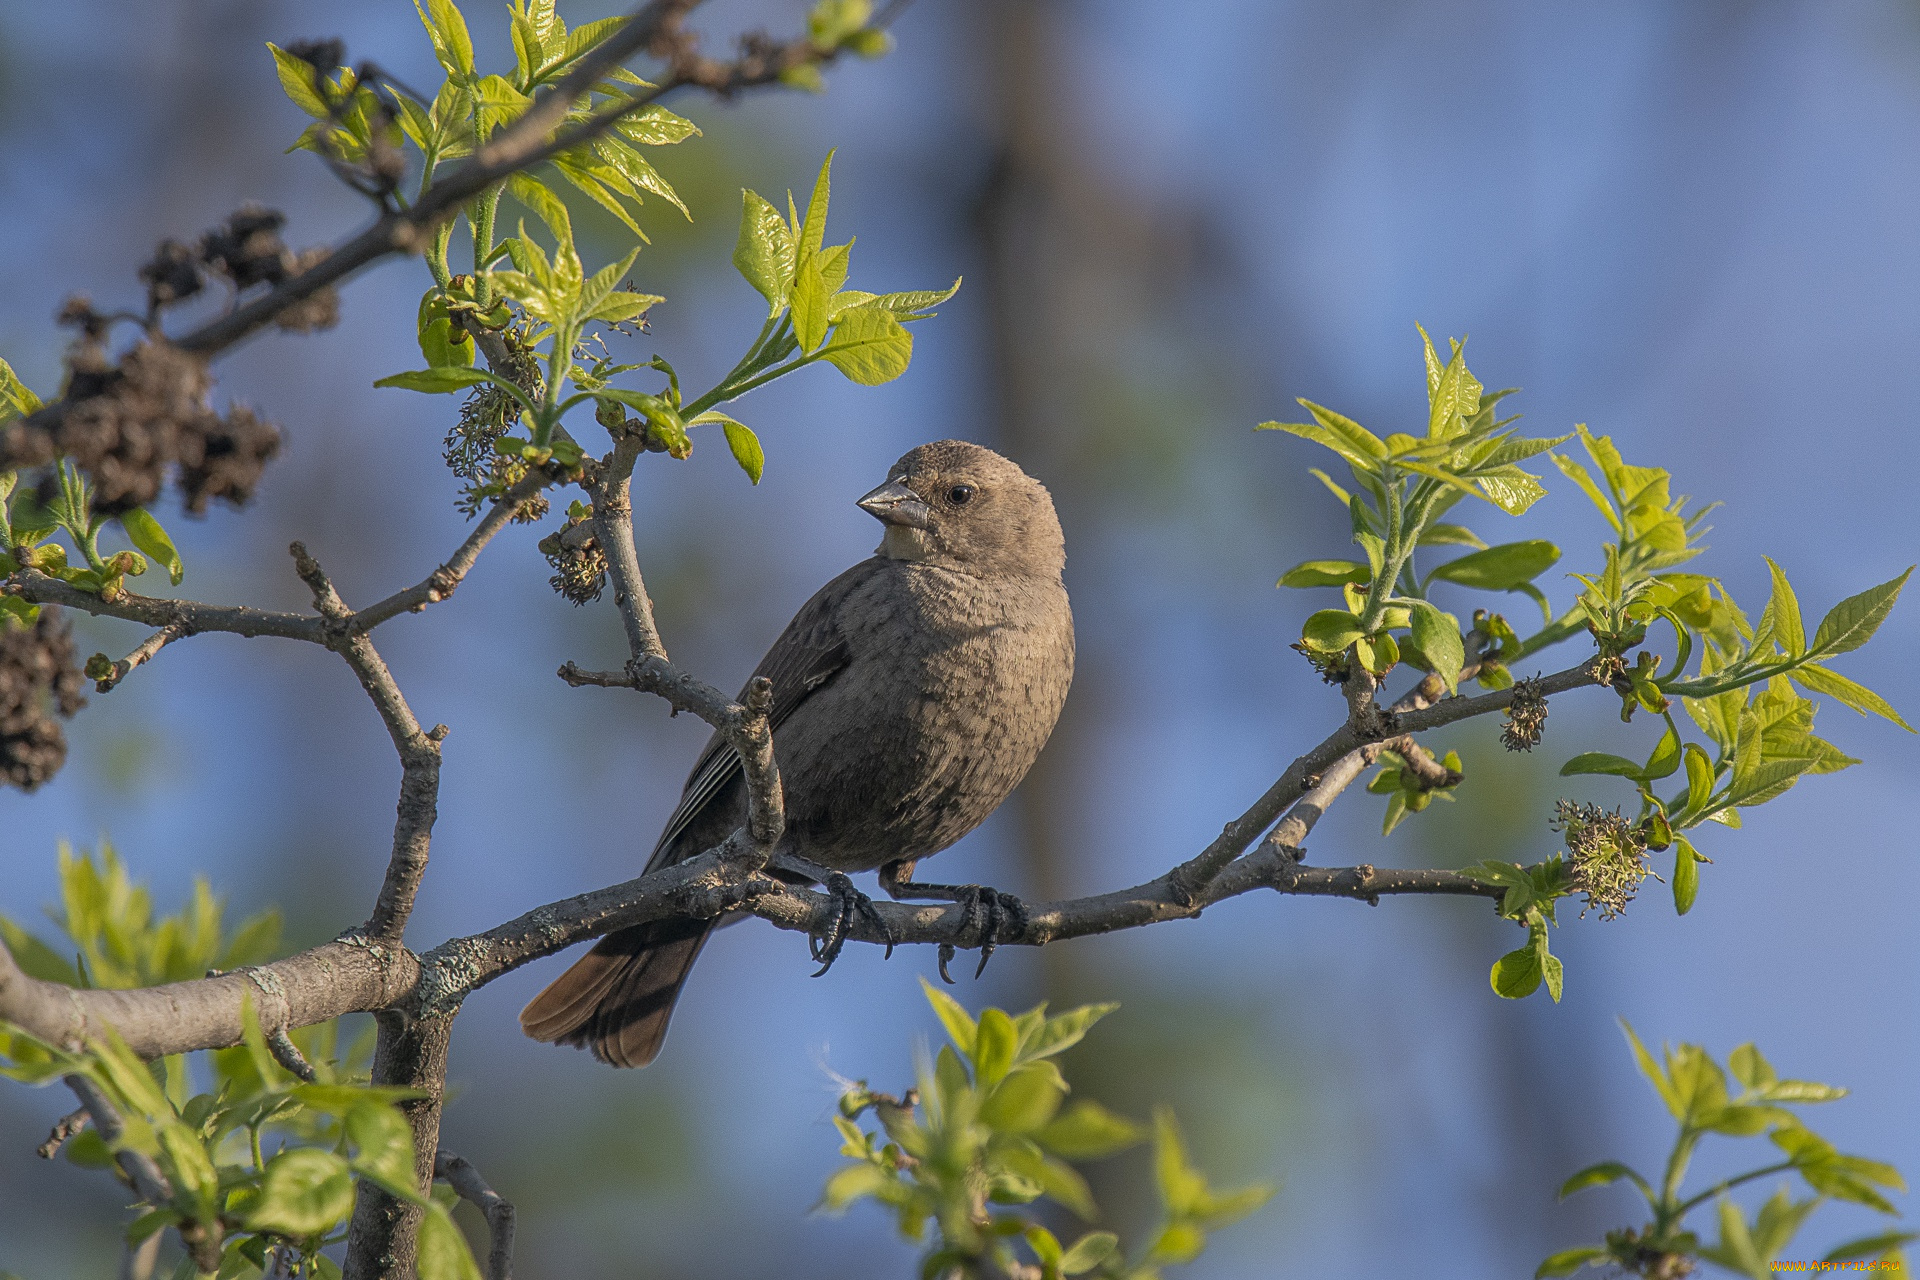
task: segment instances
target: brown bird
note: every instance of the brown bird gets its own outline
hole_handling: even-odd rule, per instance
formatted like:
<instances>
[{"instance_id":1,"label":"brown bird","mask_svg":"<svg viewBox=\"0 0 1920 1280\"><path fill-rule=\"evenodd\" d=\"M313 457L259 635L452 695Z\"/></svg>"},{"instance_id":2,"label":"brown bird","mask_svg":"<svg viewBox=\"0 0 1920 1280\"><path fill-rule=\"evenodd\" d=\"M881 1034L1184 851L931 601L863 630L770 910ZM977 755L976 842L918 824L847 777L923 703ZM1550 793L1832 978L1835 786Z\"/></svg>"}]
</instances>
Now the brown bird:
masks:
<instances>
[{"instance_id":1,"label":"brown bird","mask_svg":"<svg viewBox=\"0 0 1920 1280\"><path fill-rule=\"evenodd\" d=\"M812 945L824 973L836 957L855 911L873 911L846 874L878 869L890 895L962 901L984 925L983 967L1005 910L1019 914L1018 901L983 886L920 884L910 878L916 862L947 847L978 826L1026 775L1054 726L1071 682L1075 641L1063 577L1064 539L1047 490L1007 458L970 442L942 441L915 448L893 465L886 482L857 502L886 526L877 554L834 578L800 609L753 673L772 681L774 745L785 796L785 830L770 870L796 881L824 883L840 907L834 926ZM585 1047L616 1067L644 1066L658 1054L679 989L717 920L661 920L611 933L522 1010L521 1025L535 1039ZM652 854L648 871L678 863L716 846L745 821L746 797L738 756L716 733L700 756Z\"/></svg>"}]
</instances>

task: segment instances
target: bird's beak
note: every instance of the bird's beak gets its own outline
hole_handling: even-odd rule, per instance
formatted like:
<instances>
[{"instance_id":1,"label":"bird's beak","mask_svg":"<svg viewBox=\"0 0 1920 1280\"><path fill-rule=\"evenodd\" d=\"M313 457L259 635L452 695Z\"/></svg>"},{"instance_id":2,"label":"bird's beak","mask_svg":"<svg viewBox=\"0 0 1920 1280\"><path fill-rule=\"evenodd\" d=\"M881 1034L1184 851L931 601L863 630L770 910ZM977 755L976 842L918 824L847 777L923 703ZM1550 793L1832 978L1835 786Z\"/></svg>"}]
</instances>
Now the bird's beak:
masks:
<instances>
[{"instance_id":1,"label":"bird's beak","mask_svg":"<svg viewBox=\"0 0 1920 1280\"><path fill-rule=\"evenodd\" d=\"M884 523L922 529L928 527L931 512L924 500L903 482L891 480L858 499L857 505Z\"/></svg>"}]
</instances>

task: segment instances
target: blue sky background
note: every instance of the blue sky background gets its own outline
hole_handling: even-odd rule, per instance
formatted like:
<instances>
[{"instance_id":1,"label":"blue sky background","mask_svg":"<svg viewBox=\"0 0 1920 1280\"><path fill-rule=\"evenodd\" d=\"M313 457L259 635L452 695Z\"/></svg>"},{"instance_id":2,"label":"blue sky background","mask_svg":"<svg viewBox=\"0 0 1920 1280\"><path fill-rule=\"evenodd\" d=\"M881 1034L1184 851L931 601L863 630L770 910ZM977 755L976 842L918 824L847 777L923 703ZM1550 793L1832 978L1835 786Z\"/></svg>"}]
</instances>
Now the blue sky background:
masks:
<instances>
[{"instance_id":1,"label":"blue sky background","mask_svg":"<svg viewBox=\"0 0 1920 1280\"><path fill-rule=\"evenodd\" d=\"M1087 3L1043 7L1050 86L1088 217L1072 278L1036 321L1066 358L1050 428L1020 458L1060 495L1083 663L1044 784L940 859L940 877L1084 893L1136 883L1191 855L1339 717L1340 703L1286 647L1320 594L1272 589L1295 561L1344 554L1345 518L1304 472L1327 461L1305 443L1249 430L1307 395L1386 433L1425 418L1416 325L1470 338L1472 365L1545 435L1582 421L1719 509L1705 567L1758 609L1771 553L1814 612L1911 564L1920 340L1920 11L1907 4ZM1855 1090L1809 1119L1843 1148L1920 1169L1911 780L1920 762L1912 736L1829 706L1821 731L1864 761L1704 836L1700 905L1681 921L1657 884L1619 921L1564 919L1565 1001L1498 1002L1484 975L1518 935L1475 902L1237 899L1192 922L998 957L967 1003L1120 999L1068 1069L1088 1093L1134 1113L1170 1098L1217 1178L1279 1180L1280 1197L1182 1274L1200 1277L1529 1274L1539 1256L1635 1220L1620 1188L1554 1203L1560 1178L1603 1157L1657 1167L1670 1123L1632 1067L1614 1020L1724 1053L1751 1038L1787 1073ZM739 404L768 449L766 481L751 489L715 439L682 464L649 457L635 483L641 553L675 659L731 688L810 591L873 547L876 529L852 504L907 447L946 435L1000 441L982 261L968 219L991 162L990 8L922 0L902 20L893 57L834 68L827 95L677 102L707 133L659 160L697 220L653 205L636 279L670 298L642 343L706 386L755 331L759 299L727 268L740 188L802 190L837 145L832 235L856 234L854 287L970 286L923 326L909 375L875 390L814 369ZM833 1073L904 1085L914 1043L938 1030L916 991L932 953L856 950L814 982L802 939L750 923L707 951L658 1066L625 1074L520 1038L513 1015L560 963L531 966L470 999L456 1034L445 1138L520 1207L523 1275L911 1274L879 1212L807 1216L834 1157ZM249 198L288 210L294 245L340 240L366 213L311 157L280 155L303 121L280 95L262 42L330 35L417 85L436 73L405 4L75 3L0 13L0 187L12 251L0 280L0 352L43 394L58 387L62 338L49 318L70 291L125 305L153 241L194 236ZM56 842L110 839L169 907L204 873L242 914L277 903L302 944L363 918L386 857L398 767L371 707L333 655L282 642L209 635L173 647L71 723L72 761L39 795L0 794L0 912L31 919L54 895ZM549 593L531 529L505 534L455 600L378 635L419 716L451 726L433 864L409 938L422 946L632 873L668 810L705 729L627 694L559 685L558 664L618 665L622 641L609 604L575 610ZM283 424L289 444L250 511L191 520L166 507L195 598L305 608L283 548L302 537L356 603L419 579L464 536L438 450L451 405L370 384L416 362L411 325L426 269L412 260L358 278L333 333L259 338L220 362L221 389ZM1574 746L1645 753L1651 729L1620 725L1603 696L1564 697L1533 757L1507 757L1487 724L1457 730L1469 777L1461 795L1380 840L1377 800L1355 793L1314 834L1313 862L1420 866L1549 853L1552 798L1629 799L1553 776ZM49 1280L110 1266L115 1191L102 1179L32 1157L61 1098L0 1090L0 1269ZM1842 669L1915 713L1917 615L1908 604ZM1599 516L1549 468L1550 496L1526 522L1580 570L1598 566ZM792 29L802 6L770 1L703 8L702 30ZM1097 1183L1121 1224L1139 1223L1144 1162L1119 1158ZM1874 1215L1843 1205L1816 1216L1795 1257L1879 1228ZM1701 1151L1698 1184L1768 1159L1723 1138ZM483 63L509 61L503 15L469 7ZM81 621L82 653L131 647L132 628ZM594 224L593 264L626 251L610 224ZM1492 509L1468 515L1491 541L1516 536ZM1050 830L1044 877L1016 852Z\"/></svg>"}]
</instances>

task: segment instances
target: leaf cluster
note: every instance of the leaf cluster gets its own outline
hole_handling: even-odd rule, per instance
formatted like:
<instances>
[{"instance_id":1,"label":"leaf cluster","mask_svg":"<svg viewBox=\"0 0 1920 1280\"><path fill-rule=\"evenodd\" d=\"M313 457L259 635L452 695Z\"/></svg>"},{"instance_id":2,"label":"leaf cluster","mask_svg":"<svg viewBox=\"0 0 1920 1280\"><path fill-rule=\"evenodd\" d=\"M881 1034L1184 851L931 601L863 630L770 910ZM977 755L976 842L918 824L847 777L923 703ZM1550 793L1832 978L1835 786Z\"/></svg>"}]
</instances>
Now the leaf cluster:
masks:
<instances>
[{"instance_id":1,"label":"leaf cluster","mask_svg":"<svg viewBox=\"0 0 1920 1280\"><path fill-rule=\"evenodd\" d=\"M1312 472L1347 510L1350 535L1365 559L1316 559L1295 566L1279 579L1280 587L1337 587L1344 605L1311 614L1296 645L1330 681L1344 681L1358 667L1381 679L1402 662L1440 677L1450 694L1468 677L1488 689L1509 689L1515 662L1584 633L1595 645L1595 672L1621 697L1623 720L1640 710L1661 718L1663 732L1644 761L1595 750L1574 754L1561 773L1621 777L1634 785L1641 806L1612 839L1580 839L1600 830L1594 822L1566 829L1568 852L1532 867L1485 861L1465 873L1504 890L1502 914L1529 930L1528 945L1502 955L1490 974L1496 993L1515 998L1545 987L1557 1001L1565 972L1547 944L1555 898L1582 891L1610 919L1645 873L1640 851L1672 852L1674 906L1684 915L1695 903L1704 856L1685 833L1707 821L1738 828L1742 811L1780 796L1802 776L1838 771L1858 762L1813 732L1817 694L1911 729L1886 700L1826 664L1869 641L1895 604L1908 573L1833 605L1809 638L1796 593L1778 564L1768 561L1772 591L1754 624L1720 581L1685 567L1703 552L1707 508L1693 509L1664 469L1627 463L1612 441L1581 426L1557 439L1521 438L1494 409L1509 392L1487 393L1466 366L1460 342L1444 364L1422 330L1428 402L1423 434L1376 435L1347 417L1303 399L1312 422L1262 424L1312 441L1340 455L1354 478L1351 491L1317 468ZM1560 548L1537 538L1490 546L1469 528L1440 519L1468 495L1522 516L1546 490L1518 464L1543 452L1590 499L1611 532L1597 572L1572 575L1583 588L1577 603L1556 617L1538 582L1560 560ZM1503 614L1476 609L1469 629L1427 598L1434 584L1529 595L1543 611L1541 628L1522 636ZM1434 788L1391 760L1368 788L1387 797L1386 832L1450 788ZM1532 711L1529 732L1507 735L1508 750L1535 745L1545 703ZM1670 710L1677 697L1706 740L1688 743ZM1415 560L1424 548L1471 547L1420 572ZM1650 628L1662 621L1675 637L1671 656L1651 648ZM1577 434L1586 463L1556 451ZM1662 785L1677 776L1685 788L1670 793Z\"/></svg>"},{"instance_id":2,"label":"leaf cluster","mask_svg":"<svg viewBox=\"0 0 1920 1280\"><path fill-rule=\"evenodd\" d=\"M426 1197L416 1181L412 1129L397 1105L417 1093L367 1084L372 1031L343 1046L337 1020L288 1033L312 1079L296 1075L275 1056L249 1006L241 1046L144 1062L111 1030L74 1053L0 1023L0 1074L31 1085L83 1076L117 1111L122 1126L110 1143L96 1125L66 1142L65 1157L78 1166L119 1172L118 1160L128 1153L153 1161L171 1194L164 1202L142 1202L125 1232L129 1245L172 1227L188 1249L177 1274L239 1280L270 1274L339 1277L339 1266L325 1251L344 1241L357 1179L369 1181L427 1211L420 1239L420 1275L438 1280L478 1280L479 1271L444 1202ZM181 912L156 919L148 889L134 882L111 847L99 856L61 849L61 904L51 915L69 939L74 957L0 917L0 937L29 976L74 986L147 987L264 961L278 945L278 912L261 913L226 933L220 903L201 879Z\"/></svg>"},{"instance_id":3,"label":"leaf cluster","mask_svg":"<svg viewBox=\"0 0 1920 1280\"><path fill-rule=\"evenodd\" d=\"M898 1099L869 1091L863 1081L845 1089L836 1122L849 1163L828 1179L821 1204L833 1213L867 1197L893 1210L902 1237L926 1248L920 1271L924 1279L1027 1274L1047 1280L1084 1275L1123 1280L1156 1280L1164 1266L1189 1262L1204 1249L1208 1234L1258 1209L1274 1192L1264 1185L1221 1193L1193 1166L1170 1110L1156 1109L1151 1128L1155 1177L1166 1219L1151 1240L1130 1260L1111 1231L1090 1230L1067 1246L1021 1207L1048 1198L1088 1222L1098 1215L1090 1190L1072 1163L1109 1156L1140 1143L1150 1131L1085 1098L1063 1108L1069 1087L1055 1059L1117 1005L1088 1005L1049 1017L1044 1003L1016 1016L991 1007L975 1018L944 992L922 985L950 1040L930 1064L922 1062L917 1089ZM856 1121L871 1110L879 1129L865 1130Z\"/></svg>"},{"instance_id":4,"label":"leaf cluster","mask_svg":"<svg viewBox=\"0 0 1920 1280\"><path fill-rule=\"evenodd\" d=\"M1638 1065L1677 1124L1678 1131L1659 1187L1624 1162L1606 1161L1584 1168L1565 1180L1560 1197L1626 1180L1640 1192L1652 1216L1642 1227L1611 1232L1605 1243L1559 1251L1541 1263L1535 1277L1568 1276L1584 1266L1617 1267L1629 1274L1653 1277L1685 1274L1687 1260L1700 1259L1753 1280L1766 1280L1805 1219L1828 1199L1857 1203L1889 1215L1898 1214L1881 1189L1906 1190L1899 1172L1886 1163L1841 1153L1788 1108L1840 1099L1847 1090L1814 1082L1780 1078L1768 1060L1749 1042L1732 1051L1725 1069L1699 1045L1666 1046L1657 1061L1626 1022L1621 1023ZM1712 1133L1741 1139L1765 1135L1782 1158L1725 1179L1689 1197L1682 1191L1687 1169L1700 1140ZM1878 1258L1884 1267L1905 1274L1900 1247L1917 1237L1912 1233L1883 1233L1844 1244L1826 1254L1823 1263ZM1784 1185L1749 1218L1727 1192L1736 1186L1777 1174L1796 1176L1810 1194L1798 1200ZM1719 1237L1708 1244L1686 1226L1687 1216L1710 1201L1716 1202ZM1730 1088L1729 1069L1739 1091Z\"/></svg>"},{"instance_id":5,"label":"leaf cluster","mask_svg":"<svg viewBox=\"0 0 1920 1280\"><path fill-rule=\"evenodd\" d=\"M23 486L16 471L0 471L0 579L26 566L111 601L122 593L126 577L144 575L152 563L160 564L175 586L185 577L182 560L166 530L146 508L133 507L112 515L93 510L92 489L85 474L71 461L60 460L42 486ZM9 594L0 594L0 626L8 619L28 625L38 618L39 606ZM111 525L117 525L133 549L102 551L99 537ZM64 533L74 550L71 560L68 547L51 539Z\"/></svg>"}]
</instances>

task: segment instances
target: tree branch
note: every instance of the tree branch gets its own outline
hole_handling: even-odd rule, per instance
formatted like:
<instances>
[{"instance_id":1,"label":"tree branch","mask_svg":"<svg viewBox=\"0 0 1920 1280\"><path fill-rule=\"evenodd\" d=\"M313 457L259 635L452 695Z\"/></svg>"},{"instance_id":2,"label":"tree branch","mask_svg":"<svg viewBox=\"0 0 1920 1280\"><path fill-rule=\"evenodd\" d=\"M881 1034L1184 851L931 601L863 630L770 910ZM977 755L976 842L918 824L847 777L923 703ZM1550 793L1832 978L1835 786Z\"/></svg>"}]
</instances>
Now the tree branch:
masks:
<instances>
[{"instance_id":1,"label":"tree branch","mask_svg":"<svg viewBox=\"0 0 1920 1280\"><path fill-rule=\"evenodd\" d=\"M421 582L394 594L354 614L351 620L351 629L365 633L403 612L417 613L450 597L474 566L480 554L490 542L511 520L521 505L558 481L556 477L543 469L537 469L508 491L493 504L454 554Z\"/></svg>"},{"instance_id":2,"label":"tree branch","mask_svg":"<svg viewBox=\"0 0 1920 1280\"><path fill-rule=\"evenodd\" d=\"M445 1082L448 1047L455 1008L432 1016L416 1017L388 1008L375 1014L378 1028L371 1082L415 1090L424 1095L398 1103L412 1130L416 1157L415 1176L421 1193L430 1192ZM424 1211L365 1179L360 1179L350 1226L344 1275L345 1280L412 1280L417 1274L418 1229Z\"/></svg>"},{"instance_id":3,"label":"tree branch","mask_svg":"<svg viewBox=\"0 0 1920 1280\"><path fill-rule=\"evenodd\" d=\"M111 664L109 671L95 680L96 693L106 693L116 687L132 669L150 660L167 644L193 634L184 622L174 622L158 629L122 659Z\"/></svg>"},{"instance_id":4,"label":"tree branch","mask_svg":"<svg viewBox=\"0 0 1920 1280\"><path fill-rule=\"evenodd\" d=\"M53 1159L64 1143L85 1129L91 1119L88 1110L83 1106L62 1117L54 1124L47 1139L35 1150L42 1159Z\"/></svg>"},{"instance_id":5,"label":"tree branch","mask_svg":"<svg viewBox=\"0 0 1920 1280\"><path fill-rule=\"evenodd\" d=\"M1307 753L1297 758L1252 807L1224 828L1221 835L1202 852L1173 870L1169 877L1177 902L1197 902L1214 877L1244 852L1266 827L1297 800L1335 761L1366 744L1353 722L1371 719L1381 738L1391 733L1415 733L1505 708L1513 700L1511 688L1472 697L1455 697L1432 702L1427 679L1408 694L1406 710L1393 709L1370 718L1355 710L1351 698L1349 721ZM1542 696L1565 691L1593 682L1593 660L1586 660L1576 666L1540 679ZM1371 706L1371 689L1360 705Z\"/></svg>"},{"instance_id":6,"label":"tree branch","mask_svg":"<svg viewBox=\"0 0 1920 1280\"><path fill-rule=\"evenodd\" d=\"M419 962L410 951L378 944L359 934L351 934L283 959L222 975L142 989L78 989L26 976L5 946L0 946L0 1018L46 1042L79 1053L111 1026L137 1054L145 1059L241 1043L245 1024L242 1007L250 1003L263 1027L304 1027L349 1013L382 1009L409 994L417 983Z\"/></svg>"},{"instance_id":7,"label":"tree branch","mask_svg":"<svg viewBox=\"0 0 1920 1280\"><path fill-rule=\"evenodd\" d=\"M299 541L290 546L298 574L312 591L315 605L327 626L327 644L345 659L380 713L401 760L403 769L392 850L385 877L365 932L376 942L399 943L427 866L432 828L437 818L437 796L441 759L439 744L449 732L443 724L424 731L367 633L351 629L352 616L321 567Z\"/></svg>"},{"instance_id":8,"label":"tree branch","mask_svg":"<svg viewBox=\"0 0 1920 1280\"><path fill-rule=\"evenodd\" d=\"M373 225L332 250L327 258L258 299L183 336L175 345L208 356L236 343L314 293L389 255L416 251L433 226L496 183L605 133L620 119L680 89L698 86L723 96L778 81L782 72L802 63L829 64L838 52L817 50L804 38L781 45L749 41L740 58L727 64L697 56L697 38L681 29L686 16L699 0L656 0L633 11L626 25L603 42L516 121L499 132L472 158L438 178L411 207L382 215ZM612 69L643 50L668 60L668 73L657 86L603 108L587 120L550 137L574 103ZM60 408L57 404L34 415L34 419Z\"/></svg>"},{"instance_id":9,"label":"tree branch","mask_svg":"<svg viewBox=\"0 0 1920 1280\"><path fill-rule=\"evenodd\" d=\"M488 1224L490 1239L487 1270L488 1280L511 1280L515 1214L513 1206L490 1187L469 1160L443 1148L435 1154L434 1176L447 1182L462 1197L479 1209Z\"/></svg>"},{"instance_id":10,"label":"tree branch","mask_svg":"<svg viewBox=\"0 0 1920 1280\"><path fill-rule=\"evenodd\" d=\"M395 1012L413 1020L449 1017L467 995L515 968L616 929L667 917L709 918L741 908L792 931L819 932L833 910L828 897L758 875L757 838L744 827L720 846L687 861L613 886L539 907L483 933L450 939L422 955L356 933L258 969L144 990L77 990L27 977L0 946L0 1017L43 1039L75 1051L110 1024L145 1058L239 1044L243 999L251 996L264 1026L299 1027L355 1012ZM1258 889L1299 896L1344 897L1366 901L1406 894L1501 897L1501 890L1453 872L1426 869L1312 868L1296 865L1297 847L1327 806L1388 743L1360 745L1332 756L1284 823L1253 853L1230 860L1199 895L1182 894L1176 878L1192 859L1155 881L1110 893L1031 905L1025 930L999 943L1035 945L1199 915L1208 905ZM762 782L772 766L771 740L752 706L740 706L661 660L620 675L562 668L572 683L645 689L744 740ZM874 907L895 942L978 947L980 931L960 904L911 905L881 902ZM1510 690L1419 705L1413 695L1392 715L1401 730L1423 730L1505 708ZM1248 814L1253 816L1313 760L1344 742L1345 728L1295 763ZM1589 663L1542 678L1547 693L1591 684ZM863 915L854 920L850 937L878 945L889 940ZM762 837L773 829L756 818Z\"/></svg>"}]
</instances>

